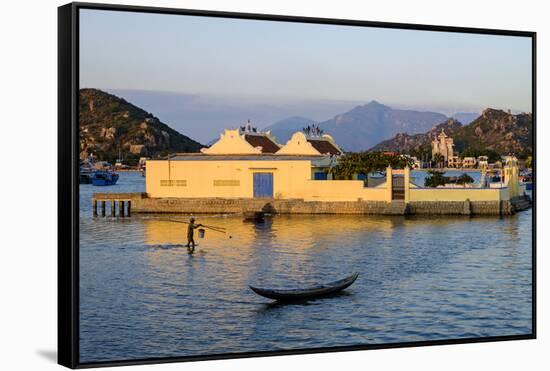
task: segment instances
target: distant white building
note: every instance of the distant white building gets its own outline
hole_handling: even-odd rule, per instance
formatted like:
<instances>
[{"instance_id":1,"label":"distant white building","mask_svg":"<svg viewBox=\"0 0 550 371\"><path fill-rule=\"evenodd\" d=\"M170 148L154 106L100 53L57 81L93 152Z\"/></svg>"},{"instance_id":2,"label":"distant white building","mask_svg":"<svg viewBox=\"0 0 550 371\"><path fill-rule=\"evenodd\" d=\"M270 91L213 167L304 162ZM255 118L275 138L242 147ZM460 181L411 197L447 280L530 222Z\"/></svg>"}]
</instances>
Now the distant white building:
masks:
<instances>
[{"instance_id":1,"label":"distant white building","mask_svg":"<svg viewBox=\"0 0 550 371\"><path fill-rule=\"evenodd\" d=\"M432 141L432 159L434 159L437 153L443 156L445 163L448 163L449 160L454 154L453 146L454 148L454 142L452 138L447 136L443 129L440 134Z\"/></svg>"}]
</instances>

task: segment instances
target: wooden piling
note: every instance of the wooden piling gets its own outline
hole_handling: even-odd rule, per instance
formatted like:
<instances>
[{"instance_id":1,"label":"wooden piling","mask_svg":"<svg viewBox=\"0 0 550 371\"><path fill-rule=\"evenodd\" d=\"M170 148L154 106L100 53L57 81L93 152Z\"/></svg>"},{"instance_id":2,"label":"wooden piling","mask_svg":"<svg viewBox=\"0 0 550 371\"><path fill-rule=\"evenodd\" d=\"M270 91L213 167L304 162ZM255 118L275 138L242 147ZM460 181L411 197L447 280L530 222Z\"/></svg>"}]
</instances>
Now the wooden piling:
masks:
<instances>
[{"instance_id":1,"label":"wooden piling","mask_svg":"<svg viewBox=\"0 0 550 371\"><path fill-rule=\"evenodd\" d=\"M130 217L131 215L131 201L129 201L131 200L127 201L127 216Z\"/></svg>"},{"instance_id":2,"label":"wooden piling","mask_svg":"<svg viewBox=\"0 0 550 371\"><path fill-rule=\"evenodd\" d=\"M101 201L101 216L104 217L106 216L106 201Z\"/></svg>"},{"instance_id":3,"label":"wooden piling","mask_svg":"<svg viewBox=\"0 0 550 371\"><path fill-rule=\"evenodd\" d=\"M97 209L97 200L95 199L93 199L93 216L96 217L98 216Z\"/></svg>"},{"instance_id":4,"label":"wooden piling","mask_svg":"<svg viewBox=\"0 0 550 371\"><path fill-rule=\"evenodd\" d=\"M111 217L116 217L116 204L115 200L111 200Z\"/></svg>"},{"instance_id":5,"label":"wooden piling","mask_svg":"<svg viewBox=\"0 0 550 371\"><path fill-rule=\"evenodd\" d=\"M125 215L125 204L124 206L125 202L121 200L119 202L119 215L120 217L124 217Z\"/></svg>"}]
</instances>

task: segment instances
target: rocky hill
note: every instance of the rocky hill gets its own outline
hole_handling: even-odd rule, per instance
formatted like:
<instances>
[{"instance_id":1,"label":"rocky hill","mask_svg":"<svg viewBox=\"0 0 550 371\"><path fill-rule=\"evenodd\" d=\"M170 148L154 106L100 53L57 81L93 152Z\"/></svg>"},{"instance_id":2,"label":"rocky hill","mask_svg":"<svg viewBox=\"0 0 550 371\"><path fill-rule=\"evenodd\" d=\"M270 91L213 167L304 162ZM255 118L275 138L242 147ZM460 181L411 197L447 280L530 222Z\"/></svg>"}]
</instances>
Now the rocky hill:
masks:
<instances>
[{"instance_id":1,"label":"rocky hill","mask_svg":"<svg viewBox=\"0 0 550 371\"><path fill-rule=\"evenodd\" d=\"M454 119L450 119L441 124L436 126L424 134L410 135L403 133L398 134L393 138L382 142L371 148L372 151L394 151L402 153L415 154L430 151L430 144L432 139L443 130L453 138L457 152L469 151L477 152L490 150L502 155L513 154L524 157L532 153L532 116L529 112L515 115L503 111L488 108L476 119L468 125L462 125Z\"/></svg>"},{"instance_id":2,"label":"rocky hill","mask_svg":"<svg viewBox=\"0 0 550 371\"><path fill-rule=\"evenodd\" d=\"M524 157L532 153L532 113L513 114L500 110L488 108L484 110L480 116L470 124L464 127L455 133L453 137L457 151L472 150L482 150L489 149L503 155L509 154L513 154Z\"/></svg>"},{"instance_id":3,"label":"rocky hill","mask_svg":"<svg viewBox=\"0 0 550 371\"><path fill-rule=\"evenodd\" d=\"M119 151L127 161L134 162L141 156L148 156L153 157L165 155L172 152L196 152L200 150L201 144L181 134L170 127L151 114L117 96L95 89L81 89L79 105L80 139L80 157L85 158L92 153L96 159L112 162L119 157Z\"/></svg>"}]
</instances>

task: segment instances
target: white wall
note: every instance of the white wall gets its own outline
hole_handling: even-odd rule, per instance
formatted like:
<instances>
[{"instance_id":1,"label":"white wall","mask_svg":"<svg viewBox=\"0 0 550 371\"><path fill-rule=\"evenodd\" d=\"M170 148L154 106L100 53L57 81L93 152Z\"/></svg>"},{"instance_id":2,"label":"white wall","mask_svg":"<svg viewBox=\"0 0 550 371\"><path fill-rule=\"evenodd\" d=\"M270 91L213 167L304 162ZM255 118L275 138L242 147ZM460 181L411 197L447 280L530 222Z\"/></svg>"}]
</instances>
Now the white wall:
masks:
<instances>
[{"instance_id":1,"label":"white wall","mask_svg":"<svg viewBox=\"0 0 550 371\"><path fill-rule=\"evenodd\" d=\"M3 160L1 189L3 195L10 194L3 201L1 217L0 281L2 286L1 329L2 370L61 370L53 361L56 347L56 55L56 7L65 2L53 0L3 1L0 16L0 34L2 45L1 72L2 142L0 155ZM550 137L548 96L544 93L550 91L550 74L543 68L550 65L550 27L546 2L538 0L508 1L470 0L452 1L430 0L342 1L250 0L158 0L120 1L133 4L326 17L446 25L529 30L538 30L539 102L538 139ZM543 362L548 363L548 352L550 348L549 291L548 247L550 240L542 227L539 231L538 272L539 293L539 341L530 341L444 346L224 361L131 367L136 370L280 370L301 369L332 370L337 369L404 370L528 370L542 369ZM548 210L550 193L546 189L550 179L547 171L538 176L538 210ZM549 164L550 148L539 148L538 164ZM539 226L548 223L548 214L538 213ZM20 176L31 173L32 179ZM38 164L30 168L23 167L30 164Z\"/></svg>"}]
</instances>

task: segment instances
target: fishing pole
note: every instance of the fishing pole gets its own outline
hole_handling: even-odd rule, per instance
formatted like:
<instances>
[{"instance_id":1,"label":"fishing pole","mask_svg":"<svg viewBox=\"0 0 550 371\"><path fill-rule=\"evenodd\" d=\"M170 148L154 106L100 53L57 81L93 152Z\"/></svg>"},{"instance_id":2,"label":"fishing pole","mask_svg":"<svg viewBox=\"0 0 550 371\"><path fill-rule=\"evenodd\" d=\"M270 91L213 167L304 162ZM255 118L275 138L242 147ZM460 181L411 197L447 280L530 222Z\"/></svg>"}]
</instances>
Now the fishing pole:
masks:
<instances>
[{"instance_id":1,"label":"fishing pole","mask_svg":"<svg viewBox=\"0 0 550 371\"><path fill-rule=\"evenodd\" d=\"M227 231L220 229L217 228L224 228L222 227L215 227L203 225L201 223L201 226L217 232L226 234L227 232ZM189 224L189 222L180 221L172 220L165 220L167 221L176 223ZM229 238L232 238L231 234L230 236L229 234Z\"/></svg>"},{"instance_id":2,"label":"fishing pole","mask_svg":"<svg viewBox=\"0 0 550 371\"><path fill-rule=\"evenodd\" d=\"M208 229L222 233L228 233L224 230L218 229L206 226L200 224L198 225Z\"/></svg>"},{"instance_id":3,"label":"fishing pole","mask_svg":"<svg viewBox=\"0 0 550 371\"><path fill-rule=\"evenodd\" d=\"M227 229L225 227L215 226L200 224L203 226L207 228L218 229L223 230Z\"/></svg>"},{"instance_id":4,"label":"fishing pole","mask_svg":"<svg viewBox=\"0 0 550 371\"><path fill-rule=\"evenodd\" d=\"M223 227L217 227L200 224L200 226L211 229L215 230L219 230L226 229ZM172 222L186 224L190 224L189 222L173 220L168 219L168 220L163 219L163 221L167 221Z\"/></svg>"}]
</instances>

